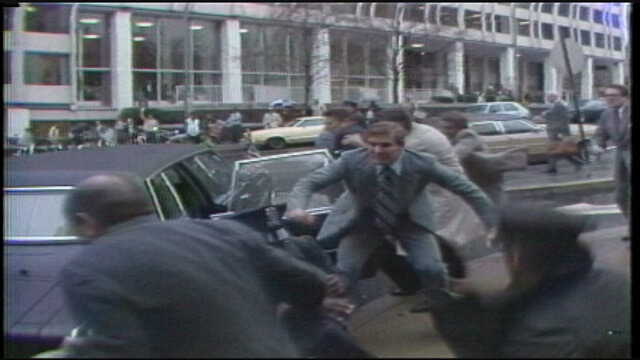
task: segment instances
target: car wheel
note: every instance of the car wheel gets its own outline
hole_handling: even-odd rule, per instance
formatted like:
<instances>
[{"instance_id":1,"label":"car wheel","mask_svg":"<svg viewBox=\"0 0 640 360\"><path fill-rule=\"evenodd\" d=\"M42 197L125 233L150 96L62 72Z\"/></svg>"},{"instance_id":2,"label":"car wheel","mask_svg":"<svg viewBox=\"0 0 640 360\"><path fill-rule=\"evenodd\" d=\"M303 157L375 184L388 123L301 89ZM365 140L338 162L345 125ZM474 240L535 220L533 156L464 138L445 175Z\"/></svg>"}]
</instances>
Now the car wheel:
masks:
<instances>
[{"instance_id":1,"label":"car wheel","mask_svg":"<svg viewBox=\"0 0 640 360\"><path fill-rule=\"evenodd\" d=\"M280 138L272 138L267 141L267 144L270 148L275 149L281 149L285 147L286 143L284 139Z\"/></svg>"}]
</instances>

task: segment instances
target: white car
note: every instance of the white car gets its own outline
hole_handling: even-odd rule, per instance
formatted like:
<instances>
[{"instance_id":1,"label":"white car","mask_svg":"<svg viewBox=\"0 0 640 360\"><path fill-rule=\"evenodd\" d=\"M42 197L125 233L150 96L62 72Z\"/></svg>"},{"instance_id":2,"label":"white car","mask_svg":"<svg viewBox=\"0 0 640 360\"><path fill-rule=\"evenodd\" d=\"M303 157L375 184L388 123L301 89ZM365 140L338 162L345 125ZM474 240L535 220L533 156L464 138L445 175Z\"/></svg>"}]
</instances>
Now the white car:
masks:
<instances>
[{"instance_id":1,"label":"white car","mask_svg":"<svg viewBox=\"0 0 640 360\"><path fill-rule=\"evenodd\" d=\"M300 145L313 143L317 136L323 131L325 123L325 118L321 116L310 116L297 118L285 126L281 127L251 131L248 135L248 141L253 142L256 146L276 149L280 149L290 145Z\"/></svg>"},{"instance_id":2,"label":"white car","mask_svg":"<svg viewBox=\"0 0 640 360\"><path fill-rule=\"evenodd\" d=\"M494 114L509 114L518 116L522 118L531 119L531 113L527 108L520 104L516 102L489 102L487 103L480 103L471 105L465 109L466 114L467 113Z\"/></svg>"}]
</instances>

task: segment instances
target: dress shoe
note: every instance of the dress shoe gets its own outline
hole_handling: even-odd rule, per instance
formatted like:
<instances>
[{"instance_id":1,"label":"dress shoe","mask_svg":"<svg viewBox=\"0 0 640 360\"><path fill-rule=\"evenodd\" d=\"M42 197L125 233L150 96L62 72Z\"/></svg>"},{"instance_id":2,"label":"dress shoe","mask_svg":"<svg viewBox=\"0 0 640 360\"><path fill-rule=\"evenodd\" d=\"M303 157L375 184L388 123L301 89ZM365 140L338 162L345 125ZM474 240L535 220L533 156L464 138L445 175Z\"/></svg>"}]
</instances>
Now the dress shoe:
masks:
<instances>
[{"instance_id":1,"label":"dress shoe","mask_svg":"<svg viewBox=\"0 0 640 360\"><path fill-rule=\"evenodd\" d=\"M390 294L393 296L412 296L416 294L417 292L417 290L411 290L397 289L393 289Z\"/></svg>"}]
</instances>

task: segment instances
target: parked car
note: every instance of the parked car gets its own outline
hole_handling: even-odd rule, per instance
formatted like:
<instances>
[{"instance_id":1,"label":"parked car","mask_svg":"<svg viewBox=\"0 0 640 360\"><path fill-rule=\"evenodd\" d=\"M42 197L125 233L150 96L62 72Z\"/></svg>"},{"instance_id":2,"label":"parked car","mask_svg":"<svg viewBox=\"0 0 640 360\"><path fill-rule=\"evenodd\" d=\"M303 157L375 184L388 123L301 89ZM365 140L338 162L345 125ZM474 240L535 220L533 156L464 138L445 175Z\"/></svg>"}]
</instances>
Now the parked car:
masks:
<instances>
[{"instance_id":1,"label":"parked car","mask_svg":"<svg viewBox=\"0 0 640 360\"><path fill-rule=\"evenodd\" d=\"M492 152L500 152L513 147L527 147L528 163L544 162L547 160L548 140L546 129L546 125L535 124L531 121L523 119L513 119L511 120L498 120L478 121L470 122L469 127L480 135L487 144ZM588 139L592 138L596 129L596 125L584 124L585 137ZM573 140L579 141L580 136L579 128L577 124L570 125Z\"/></svg>"},{"instance_id":2,"label":"parked car","mask_svg":"<svg viewBox=\"0 0 640 360\"><path fill-rule=\"evenodd\" d=\"M278 100L272 101L269 105L269 107L275 109L290 108L294 107L298 105L298 103L292 100L286 99L280 99Z\"/></svg>"},{"instance_id":3,"label":"parked car","mask_svg":"<svg viewBox=\"0 0 640 360\"><path fill-rule=\"evenodd\" d=\"M480 103L471 105L464 110L468 114L478 113L489 114L509 114L516 115L522 118L531 119L531 112L527 108L520 104L516 102L489 102L487 103Z\"/></svg>"},{"instance_id":4,"label":"parked car","mask_svg":"<svg viewBox=\"0 0 640 360\"><path fill-rule=\"evenodd\" d=\"M607 107L606 102L601 99L586 99L578 101L579 110L581 115L584 116L584 123L596 123L599 119L601 114ZM569 109L569 115L572 123L579 123L578 118L576 115L575 106L571 103L567 105Z\"/></svg>"},{"instance_id":5,"label":"parked car","mask_svg":"<svg viewBox=\"0 0 640 360\"><path fill-rule=\"evenodd\" d=\"M256 130L247 133L246 140L253 142L256 146L265 148L280 149L292 145L296 145L309 144L313 143L318 134L324 129L325 118L321 116L313 116L309 117L300 117L289 123L286 126L268 129Z\"/></svg>"},{"instance_id":6,"label":"parked car","mask_svg":"<svg viewBox=\"0 0 640 360\"><path fill-rule=\"evenodd\" d=\"M234 161L221 157L214 149L188 144L151 144L145 145L121 145L110 148L93 148L11 157L5 160L4 212L5 294L4 323L5 353L27 358L37 352L57 347L62 337L69 334L75 326L65 306L57 277L60 269L83 245L79 239L69 232L62 214L62 207L66 196L77 182L91 175L107 172L120 172L137 174L141 177L155 207L157 216L162 220L182 217L207 218L213 215L245 209L249 206L267 205L271 198L271 191L264 187L264 177L256 176L240 178L233 176ZM231 188L232 179L238 184Z\"/></svg>"}]
</instances>

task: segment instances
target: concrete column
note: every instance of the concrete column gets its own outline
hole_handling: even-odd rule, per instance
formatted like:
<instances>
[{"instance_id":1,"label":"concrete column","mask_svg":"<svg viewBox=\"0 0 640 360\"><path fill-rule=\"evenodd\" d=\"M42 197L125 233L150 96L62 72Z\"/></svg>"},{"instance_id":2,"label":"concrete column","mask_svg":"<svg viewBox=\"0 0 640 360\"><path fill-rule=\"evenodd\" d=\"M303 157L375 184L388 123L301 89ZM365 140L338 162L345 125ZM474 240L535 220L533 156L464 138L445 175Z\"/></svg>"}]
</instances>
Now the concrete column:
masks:
<instances>
[{"instance_id":1,"label":"concrete column","mask_svg":"<svg viewBox=\"0 0 640 360\"><path fill-rule=\"evenodd\" d=\"M515 86L515 73L516 67L514 62L515 50L513 47L509 47L500 54L499 67L500 65L500 82L503 89L509 89L515 93L514 84Z\"/></svg>"},{"instance_id":2,"label":"concrete column","mask_svg":"<svg viewBox=\"0 0 640 360\"><path fill-rule=\"evenodd\" d=\"M446 57L446 53L435 53L435 70L436 84L436 88L440 89L446 87L446 74L445 63L444 58Z\"/></svg>"},{"instance_id":3,"label":"concrete column","mask_svg":"<svg viewBox=\"0 0 640 360\"><path fill-rule=\"evenodd\" d=\"M619 62L611 66L612 76L612 83L624 85L625 73L624 64L623 62Z\"/></svg>"},{"instance_id":4,"label":"concrete column","mask_svg":"<svg viewBox=\"0 0 640 360\"><path fill-rule=\"evenodd\" d=\"M131 13L127 11L117 11L112 16L112 21L113 29L111 39L111 63L112 67L111 78L111 90L112 106L117 109L120 109L134 106L134 100L132 62Z\"/></svg>"},{"instance_id":5,"label":"concrete column","mask_svg":"<svg viewBox=\"0 0 640 360\"><path fill-rule=\"evenodd\" d=\"M584 68L581 73L581 80L580 99L591 99L593 95L593 85L594 81L593 64L593 57L585 57L585 64Z\"/></svg>"},{"instance_id":6,"label":"concrete column","mask_svg":"<svg viewBox=\"0 0 640 360\"><path fill-rule=\"evenodd\" d=\"M317 31L316 42L313 47L312 64L312 73L314 77L312 93L314 99L318 99L320 103L332 103L331 92L331 82L330 59L330 39L328 29L321 29Z\"/></svg>"},{"instance_id":7,"label":"concrete column","mask_svg":"<svg viewBox=\"0 0 640 360\"><path fill-rule=\"evenodd\" d=\"M241 51L241 44L239 20L230 19L223 21L222 32L222 71L223 103L243 103L242 82Z\"/></svg>"},{"instance_id":8,"label":"concrete column","mask_svg":"<svg viewBox=\"0 0 640 360\"><path fill-rule=\"evenodd\" d=\"M481 73L482 79L482 87L481 91L483 92L487 89L490 84L491 86L490 73L489 61L488 57L484 56L482 58L482 75Z\"/></svg>"},{"instance_id":9,"label":"concrete column","mask_svg":"<svg viewBox=\"0 0 640 360\"><path fill-rule=\"evenodd\" d=\"M462 41L456 41L449 49L446 56L447 62L447 83L451 84L457 88L459 93L461 94L465 92L464 85L464 67L463 63L464 59L464 47Z\"/></svg>"},{"instance_id":10,"label":"concrete column","mask_svg":"<svg viewBox=\"0 0 640 360\"><path fill-rule=\"evenodd\" d=\"M24 96L24 70L23 66L24 62L24 34L22 30L23 28L24 7L18 7L14 9L13 24L13 28L10 34L11 37L9 42L10 58L11 80L10 91L5 94L5 102L20 102ZM9 33L7 31L4 39L6 40Z\"/></svg>"},{"instance_id":11,"label":"concrete column","mask_svg":"<svg viewBox=\"0 0 640 360\"><path fill-rule=\"evenodd\" d=\"M545 59L543 64L544 68L544 89L543 89L545 93L552 91L556 92L561 93L561 91L558 80L558 72L555 67L553 67L549 56L548 55Z\"/></svg>"},{"instance_id":12,"label":"concrete column","mask_svg":"<svg viewBox=\"0 0 640 360\"><path fill-rule=\"evenodd\" d=\"M400 35L398 39L398 44L399 50L397 53L397 64L403 66L399 66L399 70L398 93L398 100L401 104L405 102L405 81L404 64L405 50L404 52L405 40L406 40L404 36Z\"/></svg>"}]
</instances>

